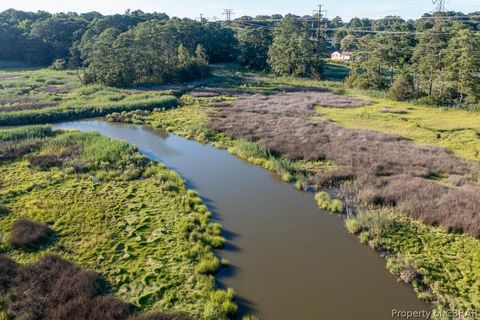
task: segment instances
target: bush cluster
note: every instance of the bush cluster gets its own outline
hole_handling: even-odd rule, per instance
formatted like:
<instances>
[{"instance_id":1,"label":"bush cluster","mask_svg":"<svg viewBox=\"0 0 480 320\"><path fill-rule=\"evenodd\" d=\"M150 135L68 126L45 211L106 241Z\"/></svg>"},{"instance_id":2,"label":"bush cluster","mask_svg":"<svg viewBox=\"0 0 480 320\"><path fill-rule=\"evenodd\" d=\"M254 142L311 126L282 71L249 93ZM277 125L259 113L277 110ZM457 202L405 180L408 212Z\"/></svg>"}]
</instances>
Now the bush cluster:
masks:
<instances>
[{"instance_id":1,"label":"bush cluster","mask_svg":"<svg viewBox=\"0 0 480 320\"><path fill-rule=\"evenodd\" d=\"M82 320L194 320L187 315L179 313L155 313L137 316L132 315L135 310L133 306L111 296L102 295L106 289L106 285L103 279L96 272L84 270L56 255L44 255L37 262L20 267L12 259L0 255L0 291L7 296L8 315L21 319Z\"/></svg>"},{"instance_id":2,"label":"bush cluster","mask_svg":"<svg viewBox=\"0 0 480 320\"><path fill-rule=\"evenodd\" d=\"M8 242L13 247L25 249L29 250L31 249L35 249L44 244L48 241L50 236L52 232L48 225L41 223L35 222L25 219L18 219L12 224L10 236Z\"/></svg>"}]
</instances>

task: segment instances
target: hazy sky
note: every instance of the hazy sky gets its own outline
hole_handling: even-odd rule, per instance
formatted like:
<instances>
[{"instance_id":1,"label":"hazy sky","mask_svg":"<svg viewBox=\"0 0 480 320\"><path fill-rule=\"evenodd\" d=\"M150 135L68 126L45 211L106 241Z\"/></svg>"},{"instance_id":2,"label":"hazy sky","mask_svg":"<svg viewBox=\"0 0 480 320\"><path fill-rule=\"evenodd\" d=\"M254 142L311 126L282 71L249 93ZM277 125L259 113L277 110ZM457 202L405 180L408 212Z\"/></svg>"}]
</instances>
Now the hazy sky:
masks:
<instances>
[{"instance_id":1,"label":"hazy sky","mask_svg":"<svg viewBox=\"0 0 480 320\"><path fill-rule=\"evenodd\" d=\"M105 14L122 13L127 9L140 9L146 12L164 12L171 16L196 18L202 13L209 18L222 18L223 9L234 9L235 17L246 15L271 14L278 13L282 14L291 13L302 15L311 14L318 2L322 2L328 12L327 16L331 18L340 15L345 21L355 16L378 18L390 14L399 15L406 18L415 18L426 12L431 12L434 7L431 0L325 0L321 1L305 0L288 1L284 0L158 0L0 0L0 11L10 8L29 11L45 10L50 12L71 11L79 12L98 11ZM447 0L447 9L450 10L467 12L480 11L480 0Z\"/></svg>"}]
</instances>

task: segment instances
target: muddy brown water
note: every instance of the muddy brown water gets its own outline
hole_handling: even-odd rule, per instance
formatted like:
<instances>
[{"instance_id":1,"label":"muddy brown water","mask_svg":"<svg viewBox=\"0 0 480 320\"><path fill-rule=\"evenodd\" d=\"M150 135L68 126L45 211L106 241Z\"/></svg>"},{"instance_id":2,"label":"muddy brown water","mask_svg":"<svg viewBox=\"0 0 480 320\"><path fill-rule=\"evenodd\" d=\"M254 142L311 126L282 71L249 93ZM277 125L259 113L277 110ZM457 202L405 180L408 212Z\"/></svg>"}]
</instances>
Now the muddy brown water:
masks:
<instances>
[{"instance_id":1,"label":"muddy brown water","mask_svg":"<svg viewBox=\"0 0 480 320\"><path fill-rule=\"evenodd\" d=\"M249 164L224 151L144 126L109 123L101 120L62 123L54 125L53 129L72 129L84 131L96 131L110 137L124 140L138 147L141 152L151 159L163 163L180 174L186 181L189 188L197 190L219 222L223 225L227 246L217 253L230 261L231 267L222 268L217 277L218 286L233 288L236 292L241 315L251 313L267 320L331 320L379 320L392 319L392 310L430 310L429 306L418 299L410 287L399 283L385 268L385 260L368 247L361 245L354 237L347 234L340 218L319 210L314 202L312 194L295 190L291 185L284 183L264 169Z\"/></svg>"}]
</instances>

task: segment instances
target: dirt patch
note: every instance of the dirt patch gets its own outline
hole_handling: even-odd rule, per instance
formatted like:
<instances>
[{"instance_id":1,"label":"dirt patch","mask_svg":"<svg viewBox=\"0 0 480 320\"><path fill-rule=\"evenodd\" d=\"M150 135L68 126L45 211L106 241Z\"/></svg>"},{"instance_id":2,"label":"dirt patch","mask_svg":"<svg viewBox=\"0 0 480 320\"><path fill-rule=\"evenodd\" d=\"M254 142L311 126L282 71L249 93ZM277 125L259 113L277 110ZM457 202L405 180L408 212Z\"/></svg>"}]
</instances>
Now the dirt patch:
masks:
<instances>
[{"instance_id":1,"label":"dirt patch","mask_svg":"<svg viewBox=\"0 0 480 320\"><path fill-rule=\"evenodd\" d=\"M274 152L292 159L319 160L328 160L334 162L339 168L327 173L316 173L311 181L324 187L332 187L346 180L354 180L355 194L363 205L390 206L396 207L413 217L427 223L439 224L450 230L463 231L475 236L480 236L480 217L477 213L480 202L480 188L476 184L480 175L476 166L452 155L445 149L429 146L415 146L402 137L364 130L347 129L315 118L316 114L313 108L317 105L345 108L358 106L368 102L357 99L338 95L328 92L298 92L267 96L257 95L240 98L232 107L217 107L218 112L211 115L210 127L226 134L231 137L259 141ZM434 182L432 177L463 176L463 184L459 187L450 187Z\"/></svg>"},{"instance_id":2,"label":"dirt patch","mask_svg":"<svg viewBox=\"0 0 480 320\"><path fill-rule=\"evenodd\" d=\"M9 106L4 106L0 107L0 112L9 112L27 110L37 110L56 106L59 104L48 102L34 102L36 103L18 104L17 104Z\"/></svg>"},{"instance_id":3,"label":"dirt patch","mask_svg":"<svg viewBox=\"0 0 480 320\"><path fill-rule=\"evenodd\" d=\"M198 88L191 91L191 96L199 98L214 97L223 95L228 96L235 96L245 94L245 90L238 89L234 88L220 88L204 87L200 87L202 88Z\"/></svg>"},{"instance_id":4,"label":"dirt patch","mask_svg":"<svg viewBox=\"0 0 480 320\"><path fill-rule=\"evenodd\" d=\"M378 111L381 113L399 114L401 115L406 114L410 113L406 110L402 109L392 109L388 107L384 107Z\"/></svg>"},{"instance_id":5,"label":"dirt patch","mask_svg":"<svg viewBox=\"0 0 480 320\"><path fill-rule=\"evenodd\" d=\"M23 78L26 77L20 74L4 73L0 73L0 81L12 80L13 79L19 78Z\"/></svg>"},{"instance_id":6,"label":"dirt patch","mask_svg":"<svg viewBox=\"0 0 480 320\"><path fill-rule=\"evenodd\" d=\"M69 93L73 91L73 88L69 87L61 87L52 85L48 85L37 89L36 91L41 92L50 93L54 93L65 94Z\"/></svg>"}]
</instances>

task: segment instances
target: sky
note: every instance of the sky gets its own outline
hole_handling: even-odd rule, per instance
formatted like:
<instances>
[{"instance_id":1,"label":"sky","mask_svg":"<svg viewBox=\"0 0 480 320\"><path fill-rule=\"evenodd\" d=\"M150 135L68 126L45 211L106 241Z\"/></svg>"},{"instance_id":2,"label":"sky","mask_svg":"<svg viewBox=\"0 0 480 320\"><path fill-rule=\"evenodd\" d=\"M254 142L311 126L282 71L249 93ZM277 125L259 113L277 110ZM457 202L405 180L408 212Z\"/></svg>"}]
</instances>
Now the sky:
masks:
<instances>
[{"instance_id":1,"label":"sky","mask_svg":"<svg viewBox=\"0 0 480 320\"><path fill-rule=\"evenodd\" d=\"M233 9L236 17L247 15L253 16L263 14L282 14L291 13L299 15L311 14L318 2L322 3L327 11L327 17L332 18L339 15L346 21L356 16L361 17L379 18L389 15L397 15L407 18L418 18L424 13L432 12L434 8L431 0L316 0L297 0L293 1L283 0L156 0L0 0L0 11L10 8L19 10L32 11L42 10L54 13L71 11L78 12L98 11L104 14L122 13L129 9L140 9L146 12L164 12L171 16L197 18L201 14L210 19L216 18L223 19L222 13L224 9ZM467 12L480 11L480 0L447 0L446 6L447 10Z\"/></svg>"}]
</instances>

